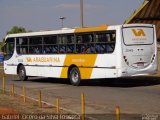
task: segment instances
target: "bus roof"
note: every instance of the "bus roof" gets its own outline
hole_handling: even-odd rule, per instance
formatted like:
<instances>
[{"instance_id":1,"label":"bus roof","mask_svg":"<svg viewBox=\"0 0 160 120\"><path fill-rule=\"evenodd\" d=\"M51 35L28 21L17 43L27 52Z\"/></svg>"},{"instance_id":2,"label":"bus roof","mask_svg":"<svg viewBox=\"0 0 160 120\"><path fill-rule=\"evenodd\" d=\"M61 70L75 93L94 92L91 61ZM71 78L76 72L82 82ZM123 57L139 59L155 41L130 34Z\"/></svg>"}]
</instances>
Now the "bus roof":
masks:
<instances>
[{"instance_id":1,"label":"bus roof","mask_svg":"<svg viewBox=\"0 0 160 120\"><path fill-rule=\"evenodd\" d=\"M6 38L11 37L18 37L31 36L35 36L44 35L57 34L61 34L59 33L63 34L68 33L73 33L74 31L74 29L63 29L59 30L54 30L46 31L32 32L22 33L12 34L8 34L6 37Z\"/></svg>"},{"instance_id":2,"label":"bus roof","mask_svg":"<svg viewBox=\"0 0 160 120\"><path fill-rule=\"evenodd\" d=\"M78 28L63 28L59 30L53 30L34 32L21 33L13 34L9 34L4 38L13 37L23 37L27 36L26 37L32 36L36 36L51 35L61 34L78 33L91 32L95 32L104 31L110 29L112 27L116 28L114 27L119 26L126 26L124 27L129 26L152 26L152 24L127 24L119 25L109 26L105 24L103 25L98 26L94 27L90 27Z\"/></svg>"},{"instance_id":3,"label":"bus roof","mask_svg":"<svg viewBox=\"0 0 160 120\"><path fill-rule=\"evenodd\" d=\"M59 34L74 33L78 33L89 32L102 31L107 30L108 26L106 25L100 25L102 26L91 27L77 28L63 28L59 30L53 30L34 32L20 33L12 34L8 34L6 37L6 38L11 37L17 37L32 36L46 35L55 34Z\"/></svg>"},{"instance_id":4,"label":"bus roof","mask_svg":"<svg viewBox=\"0 0 160 120\"><path fill-rule=\"evenodd\" d=\"M108 26L109 25L100 25L102 26L92 27L88 27L84 28L86 27L82 28L79 28L75 29L75 33L89 32L94 32L107 30Z\"/></svg>"}]
</instances>

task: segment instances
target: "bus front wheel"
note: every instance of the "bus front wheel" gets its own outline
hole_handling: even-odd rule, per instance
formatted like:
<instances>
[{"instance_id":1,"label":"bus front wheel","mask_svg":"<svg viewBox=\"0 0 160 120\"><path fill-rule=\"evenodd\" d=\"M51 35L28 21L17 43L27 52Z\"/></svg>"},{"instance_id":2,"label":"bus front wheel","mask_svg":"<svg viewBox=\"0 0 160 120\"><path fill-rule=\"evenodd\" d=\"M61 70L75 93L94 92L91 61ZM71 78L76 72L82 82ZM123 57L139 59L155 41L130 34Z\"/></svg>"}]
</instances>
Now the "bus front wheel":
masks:
<instances>
[{"instance_id":1,"label":"bus front wheel","mask_svg":"<svg viewBox=\"0 0 160 120\"><path fill-rule=\"evenodd\" d=\"M22 81L26 81L28 78L26 75L26 71L24 66L22 65L21 65L18 70L18 75L20 80Z\"/></svg>"},{"instance_id":2,"label":"bus front wheel","mask_svg":"<svg viewBox=\"0 0 160 120\"><path fill-rule=\"evenodd\" d=\"M81 81L80 72L78 68L77 67L73 67L70 71L69 77L71 84L75 86L79 86Z\"/></svg>"}]
</instances>

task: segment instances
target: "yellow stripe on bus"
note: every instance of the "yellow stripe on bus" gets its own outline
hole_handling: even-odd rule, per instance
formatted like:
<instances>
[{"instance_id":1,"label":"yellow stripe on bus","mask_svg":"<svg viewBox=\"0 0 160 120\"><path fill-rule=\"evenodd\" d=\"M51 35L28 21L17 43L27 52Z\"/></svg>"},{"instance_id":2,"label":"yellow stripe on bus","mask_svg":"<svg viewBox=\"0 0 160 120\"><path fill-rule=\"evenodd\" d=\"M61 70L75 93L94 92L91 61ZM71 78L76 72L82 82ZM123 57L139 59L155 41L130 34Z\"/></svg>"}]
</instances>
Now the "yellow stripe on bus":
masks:
<instances>
[{"instance_id":1,"label":"yellow stripe on bus","mask_svg":"<svg viewBox=\"0 0 160 120\"><path fill-rule=\"evenodd\" d=\"M81 77L81 79L90 79L92 72L97 56L96 54L82 54L78 55L66 55L65 61L64 62L64 66L68 66L67 67L63 67L62 70L60 77L61 78L67 78L68 76L68 72L69 66L74 65L78 67L80 71Z\"/></svg>"},{"instance_id":2,"label":"yellow stripe on bus","mask_svg":"<svg viewBox=\"0 0 160 120\"><path fill-rule=\"evenodd\" d=\"M75 29L75 33L79 33L88 32L97 32L95 31L99 32L97 31L103 31L107 30L108 26L106 25L102 25L100 26L94 27L80 28Z\"/></svg>"}]
</instances>

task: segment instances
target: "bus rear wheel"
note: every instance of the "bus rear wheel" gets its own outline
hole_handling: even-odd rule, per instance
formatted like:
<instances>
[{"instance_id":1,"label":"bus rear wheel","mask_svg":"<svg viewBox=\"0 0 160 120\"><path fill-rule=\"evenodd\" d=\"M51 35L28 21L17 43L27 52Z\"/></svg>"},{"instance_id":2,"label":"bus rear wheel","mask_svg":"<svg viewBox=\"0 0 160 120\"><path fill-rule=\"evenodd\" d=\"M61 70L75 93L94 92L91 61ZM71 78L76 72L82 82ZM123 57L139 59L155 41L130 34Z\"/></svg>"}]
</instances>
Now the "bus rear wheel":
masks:
<instances>
[{"instance_id":1,"label":"bus rear wheel","mask_svg":"<svg viewBox=\"0 0 160 120\"><path fill-rule=\"evenodd\" d=\"M77 67L73 67L70 71L69 77L71 84L75 86L79 86L81 82L80 72L78 68Z\"/></svg>"},{"instance_id":2,"label":"bus rear wheel","mask_svg":"<svg viewBox=\"0 0 160 120\"><path fill-rule=\"evenodd\" d=\"M26 75L26 71L24 66L22 65L21 65L18 70L18 74L19 78L21 81L25 81L29 79L28 78Z\"/></svg>"}]
</instances>

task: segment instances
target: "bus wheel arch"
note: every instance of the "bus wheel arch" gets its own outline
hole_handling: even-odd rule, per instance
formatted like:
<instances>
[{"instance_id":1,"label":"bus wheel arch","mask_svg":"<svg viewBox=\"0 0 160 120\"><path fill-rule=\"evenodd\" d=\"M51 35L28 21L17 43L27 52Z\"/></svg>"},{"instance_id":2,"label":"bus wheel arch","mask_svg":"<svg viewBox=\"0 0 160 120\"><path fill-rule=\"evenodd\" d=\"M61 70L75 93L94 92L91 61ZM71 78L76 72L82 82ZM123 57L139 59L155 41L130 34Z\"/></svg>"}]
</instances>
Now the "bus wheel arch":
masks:
<instances>
[{"instance_id":1,"label":"bus wheel arch","mask_svg":"<svg viewBox=\"0 0 160 120\"><path fill-rule=\"evenodd\" d=\"M25 68L23 64L19 64L17 68L17 73L19 77L19 78L21 81L25 81L28 80L28 76L26 76L26 72Z\"/></svg>"},{"instance_id":2,"label":"bus wheel arch","mask_svg":"<svg viewBox=\"0 0 160 120\"><path fill-rule=\"evenodd\" d=\"M79 68L75 65L71 65L68 70L68 77L72 85L77 86L79 86L81 82L81 76Z\"/></svg>"}]
</instances>

